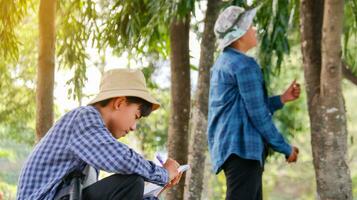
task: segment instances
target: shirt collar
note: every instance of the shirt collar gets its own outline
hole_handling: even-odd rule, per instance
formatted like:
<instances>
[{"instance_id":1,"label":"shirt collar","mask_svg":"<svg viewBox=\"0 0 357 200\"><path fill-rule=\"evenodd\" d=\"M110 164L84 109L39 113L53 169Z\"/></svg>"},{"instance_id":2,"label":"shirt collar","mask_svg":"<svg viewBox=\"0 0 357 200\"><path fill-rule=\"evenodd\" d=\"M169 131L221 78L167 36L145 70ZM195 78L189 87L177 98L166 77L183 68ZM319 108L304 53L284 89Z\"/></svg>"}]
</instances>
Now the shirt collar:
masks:
<instances>
[{"instance_id":1,"label":"shirt collar","mask_svg":"<svg viewBox=\"0 0 357 200\"><path fill-rule=\"evenodd\" d=\"M224 51L232 51L236 53L246 55L246 54L236 49L229 46L225 48Z\"/></svg>"}]
</instances>

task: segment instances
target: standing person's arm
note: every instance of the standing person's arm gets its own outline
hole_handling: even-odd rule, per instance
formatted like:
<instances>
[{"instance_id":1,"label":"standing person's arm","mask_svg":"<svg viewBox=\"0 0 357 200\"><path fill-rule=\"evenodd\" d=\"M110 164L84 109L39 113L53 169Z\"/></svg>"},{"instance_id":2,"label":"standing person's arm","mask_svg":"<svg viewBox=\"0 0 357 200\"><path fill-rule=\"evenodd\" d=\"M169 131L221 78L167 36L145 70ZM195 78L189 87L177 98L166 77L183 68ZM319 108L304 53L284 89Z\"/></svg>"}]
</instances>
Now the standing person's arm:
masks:
<instances>
[{"instance_id":1,"label":"standing person's arm","mask_svg":"<svg viewBox=\"0 0 357 200\"><path fill-rule=\"evenodd\" d=\"M281 95L275 95L277 96L272 96L268 98L268 105L270 112L272 115L278 110L282 108L283 108L284 104L281 100Z\"/></svg>"},{"instance_id":2,"label":"standing person's arm","mask_svg":"<svg viewBox=\"0 0 357 200\"><path fill-rule=\"evenodd\" d=\"M292 148L284 139L281 133L278 131L273 122L271 113L264 101L264 90L262 82L262 76L259 67L255 62L250 62L251 66L240 67L236 73L236 77L239 89L241 95L250 119L253 125L274 150L284 154L288 157L292 153Z\"/></svg>"}]
</instances>

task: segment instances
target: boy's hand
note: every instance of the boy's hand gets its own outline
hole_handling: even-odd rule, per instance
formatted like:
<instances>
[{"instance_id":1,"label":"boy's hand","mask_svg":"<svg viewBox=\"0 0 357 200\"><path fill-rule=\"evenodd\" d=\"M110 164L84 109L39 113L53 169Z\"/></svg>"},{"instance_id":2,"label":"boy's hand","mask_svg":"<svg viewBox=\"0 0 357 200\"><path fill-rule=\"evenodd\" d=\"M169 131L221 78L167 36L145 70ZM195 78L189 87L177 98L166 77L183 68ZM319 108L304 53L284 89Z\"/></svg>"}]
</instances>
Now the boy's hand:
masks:
<instances>
[{"instance_id":1,"label":"boy's hand","mask_svg":"<svg viewBox=\"0 0 357 200\"><path fill-rule=\"evenodd\" d=\"M165 186L168 188L170 188L178 184L181 178L183 173L182 172L180 173L172 180Z\"/></svg>"},{"instance_id":2,"label":"boy's hand","mask_svg":"<svg viewBox=\"0 0 357 200\"><path fill-rule=\"evenodd\" d=\"M300 150L296 147L294 146L293 145L291 154L287 159L287 161L288 163L297 162L299 151Z\"/></svg>"},{"instance_id":3,"label":"boy's hand","mask_svg":"<svg viewBox=\"0 0 357 200\"><path fill-rule=\"evenodd\" d=\"M168 190L172 188L174 186L178 184L180 180L183 173L182 172L177 175L179 176L177 176L167 184L165 186L160 192L159 195L163 192Z\"/></svg>"},{"instance_id":4,"label":"boy's hand","mask_svg":"<svg viewBox=\"0 0 357 200\"><path fill-rule=\"evenodd\" d=\"M179 163L172 159L168 158L164 164L163 163L163 167L168 171L169 176L169 180L170 182L174 180L175 180L175 178L179 175L178 170L179 165L180 167Z\"/></svg>"},{"instance_id":5,"label":"boy's hand","mask_svg":"<svg viewBox=\"0 0 357 200\"><path fill-rule=\"evenodd\" d=\"M160 193L173 187L173 186L178 184L181 178L183 173L181 172L180 174L178 171L179 163L172 159L168 158L164 164L163 167L168 171L169 175L169 183L165 185L164 189L163 190L162 189Z\"/></svg>"},{"instance_id":6,"label":"boy's hand","mask_svg":"<svg viewBox=\"0 0 357 200\"><path fill-rule=\"evenodd\" d=\"M298 83L296 83L296 78L291 84L287 90L281 95L281 99L282 103L284 103L295 100L298 98L299 98L301 90L300 88L300 84Z\"/></svg>"}]
</instances>

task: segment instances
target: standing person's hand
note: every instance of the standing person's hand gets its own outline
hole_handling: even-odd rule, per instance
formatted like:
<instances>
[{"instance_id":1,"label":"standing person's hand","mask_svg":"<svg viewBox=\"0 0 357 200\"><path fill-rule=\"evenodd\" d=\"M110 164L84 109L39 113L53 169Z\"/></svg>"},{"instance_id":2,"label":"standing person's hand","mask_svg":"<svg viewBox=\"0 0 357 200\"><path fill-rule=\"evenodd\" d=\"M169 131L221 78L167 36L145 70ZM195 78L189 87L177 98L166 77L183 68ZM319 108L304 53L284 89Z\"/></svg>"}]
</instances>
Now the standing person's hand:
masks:
<instances>
[{"instance_id":1,"label":"standing person's hand","mask_svg":"<svg viewBox=\"0 0 357 200\"><path fill-rule=\"evenodd\" d=\"M301 92L300 85L300 84L296 82L296 78L291 84L287 90L281 95L281 101L284 103L291 101L293 101L299 98Z\"/></svg>"},{"instance_id":2,"label":"standing person's hand","mask_svg":"<svg viewBox=\"0 0 357 200\"><path fill-rule=\"evenodd\" d=\"M292 149L292 151L290 155L287 159L287 161L288 163L297 162L299 151L299 149L297 147L293 146Z\"/></svg>"}]
</instances>

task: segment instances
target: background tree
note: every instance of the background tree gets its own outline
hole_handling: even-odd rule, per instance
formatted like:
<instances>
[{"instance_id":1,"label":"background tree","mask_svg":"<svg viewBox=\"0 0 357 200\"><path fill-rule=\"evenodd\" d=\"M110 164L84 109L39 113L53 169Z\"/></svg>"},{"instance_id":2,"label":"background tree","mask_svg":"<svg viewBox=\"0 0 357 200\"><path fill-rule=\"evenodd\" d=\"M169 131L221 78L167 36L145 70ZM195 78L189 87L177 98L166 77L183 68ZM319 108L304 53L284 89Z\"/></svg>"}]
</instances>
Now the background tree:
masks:
<instances>
[{"instance_id":1,"label":"background tree","mask_svg":"<svg viewBox=\"0 0 357 200\"><path fill-rule=\"evenodd\" d=\"M86 69L88 65L88 58L87 47L96 47L99 53L107 46L100 47L99 43L104 38L98 33L101 31L98 26L98 18L96 9L96 5L93 0L84 1L80 0L64 1L49 1L45 0L40 1L39 14L39 25L40 29L39 40L40 46L37 82L37 105L36 130L37 140L41 138L53 124L54 107L53 106L53 94L56 57L58 65L57 69L69 69L73 71L72 78L66 82L70 86L68 90L68 95L79 102L81 106L82 92L86 78ZM61 16L56 20L57 15ZM58 47L56 51L55 45Z\"/></svg>"},{"instance_id":2,"label":"background tree","mask_svg":"<svg viewBox=\"0 0 357 200\"><path fill-rule=\"evenodd\" d=\"M316 166L317 170L318 191L322 199L340 198L353 199L352 194L352 183L349 168L347 162L347 130L345 105L341 85L342 76L341 63L342 57L341 38L343 26L344 6L344 1L326 0L324 6L324 10L322 32L322 43L321 48L322 54L320 98L320 109L322 120L322 128L321 132L324 137L317 145L318 148L314 148L313 153L315 155L314 159L320 160L320 162L314 162ZM336 188L340 188L340 191L336 192ZM324 149L324 151L320 151L316 149ZM329 163L336 163L336 165L332 165ZM329 155L333 153L333 156Z\"/></svg>"},{"instance_id":3,"label":"background tree","mask_svg":"<svg viewBox=\"0 0 357 200\"><path fill-rule=\"evenodd\" d=\"M349 169L346 161L347 151L347 138L346 119L344 101L341 88L341 39L343 23L344 5L343 1L316 0L314 1L301 1L301 34L302 38L301 43L308 101L311 129L311 139L318 194L320 199L352 199L352 187Z\"/></svg>"},{"instance_id":4,"label":"background tree","mask_svg":"<svg viewBox=\"0 0 357 200\"><path fill-rule=\"evenodd\" d=\"M53 94L54 86L55 64L55 42L56 36L55 32L56 8L56 0L41 0L39 10L39 48L38 67L37 71L36 104L36 140L39 141L46 133L49 130L53 123L54 112L53 111Z\"/></svg>"},{"instance_id":5,"label":"background tree","mask_svg":"<svg viewBox=\"0 0 357 200\"><path fill-rule=\"evenodd\" d=\"M191 124L192 124L190 141L189 142L189 163L192 169L187 172L185 194L185 199L201 199L201 195L203 187L203 181L205 169L205 161L207 149L207 140L206 136L207 126L208 104L209 86L210 68L212 67L214 59L214 55L216 48L215 44L216 40L214 33L214 25L221 7L221 0L207 0L207 8L205 13L204 28L200 49L199 72L195 97L193 101L192 115Z\"/></svg>"},{"instance_id":6,"label":"background tree","mask_svg":"<svg viewBox=\"0 0 357 200\"><path fill-rule=\"evenodd\" d=\"M190 12L183 17L184 18L175 17L170 26L170 44L171 52L170 50L171 73L171 100L168 139L168 153L169 157L174 159L181 163L187 163L188 149L188 135L189 129L191 89L190 82L190 66L189 43L190 19ZM166 198L170 200L179 199L183 199L185 178L185 173L182 177L182 181L175 187L168 191Z\"/></svg>"}]
</instances>

